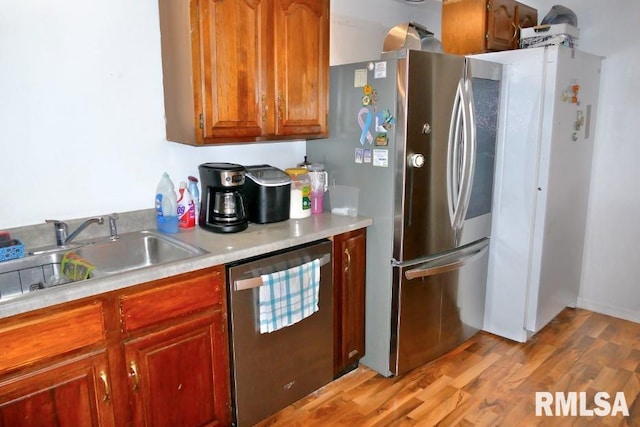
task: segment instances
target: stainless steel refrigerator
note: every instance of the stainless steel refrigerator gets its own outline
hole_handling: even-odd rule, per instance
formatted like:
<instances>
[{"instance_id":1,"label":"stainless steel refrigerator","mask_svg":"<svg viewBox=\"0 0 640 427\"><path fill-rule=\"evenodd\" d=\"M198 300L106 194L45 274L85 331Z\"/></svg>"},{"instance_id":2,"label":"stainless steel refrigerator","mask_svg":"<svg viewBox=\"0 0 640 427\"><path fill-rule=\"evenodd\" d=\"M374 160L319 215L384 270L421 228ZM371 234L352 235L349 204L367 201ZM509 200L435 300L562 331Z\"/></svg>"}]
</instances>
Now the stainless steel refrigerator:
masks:
<instances>
[{"instance_id":1,"label":"stainless steel refrigerator","mask_svg":"<svg viewBox=\"0 0 640 427\"><path fill-rule=\"evenodd\" d=\"M331 67L330 134L329 139L306 142L309 161L324 163L331 184L359 187L359 214L372 217L374 224L367 231L366 314L366 353L361 362L386 376L401 374L430 361L447 352L482 328L486 281L496 134L500 91L501 65L486 61L430 52L401 50L383 54L380 60ZM332 209L330 196L326 209Z\"/></svg>"}]
</instances>

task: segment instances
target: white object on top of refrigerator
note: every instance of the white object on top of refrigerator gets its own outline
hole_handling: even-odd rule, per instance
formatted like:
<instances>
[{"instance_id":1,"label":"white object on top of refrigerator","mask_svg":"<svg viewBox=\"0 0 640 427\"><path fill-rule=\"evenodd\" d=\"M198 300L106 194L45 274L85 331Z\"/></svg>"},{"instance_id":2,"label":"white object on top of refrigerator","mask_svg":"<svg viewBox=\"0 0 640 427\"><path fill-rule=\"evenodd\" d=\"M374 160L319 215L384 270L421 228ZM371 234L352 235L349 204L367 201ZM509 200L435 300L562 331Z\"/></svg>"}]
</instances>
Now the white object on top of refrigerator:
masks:
<instances>
[{"instance_id":1,"label":"white object on top of refrigerator","mask_svg":"<svg viewBox=\"0 0 640 427\"><path fill-rule=\"evenodd\" d=\"M383 54L380 60L331 67L330 136L327 140L307 141L307 154L310 161L324 163L330 182L359 188L358 213L374 219L367 232L365 354L361 362L386 376L400 374L430 361L458 345L483 327L488 241L491 224L491 205L501 65L454 55L410 50L399 50Z\"/></svg>"},{"instance_id":2,"label":"white object on top of refrigerator","mask_svg":"<svg viewBox=\"0 0 640 427\"><path fill-rule=\"evenodd\" d=\"M544 47L493 53L472 56L504 63L500 128L497 147L493 221L490 250L485 321L485 330L522 343L547 324L566 306L576 306L581 276L583 249L595 132L596 111L599 88L601 57L561 46Z\"/></svg>"}]
</instances>

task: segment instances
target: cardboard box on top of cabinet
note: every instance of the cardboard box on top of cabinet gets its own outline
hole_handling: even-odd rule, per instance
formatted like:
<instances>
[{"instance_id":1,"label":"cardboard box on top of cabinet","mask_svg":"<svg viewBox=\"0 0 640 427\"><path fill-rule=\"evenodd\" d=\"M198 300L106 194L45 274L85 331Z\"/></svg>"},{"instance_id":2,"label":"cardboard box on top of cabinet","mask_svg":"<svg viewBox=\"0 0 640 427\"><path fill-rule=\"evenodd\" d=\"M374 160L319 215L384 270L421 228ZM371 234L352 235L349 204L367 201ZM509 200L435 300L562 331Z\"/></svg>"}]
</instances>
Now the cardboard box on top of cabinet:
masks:
<instances>
[{"instance_id":1,"label":"cardboard box on top of cabinet","mask_svg":"<svg viewBox=\"0 0 640 427\"><path fill-rule=\"evenodd\" d=\"M577 47L579 36L579 29L572 25L564 23L560 24L552 24L542 25L521 29L520 48L525 48L540 47L554 45L563 45L572 48Z\"/></svg>"}]
</instances>

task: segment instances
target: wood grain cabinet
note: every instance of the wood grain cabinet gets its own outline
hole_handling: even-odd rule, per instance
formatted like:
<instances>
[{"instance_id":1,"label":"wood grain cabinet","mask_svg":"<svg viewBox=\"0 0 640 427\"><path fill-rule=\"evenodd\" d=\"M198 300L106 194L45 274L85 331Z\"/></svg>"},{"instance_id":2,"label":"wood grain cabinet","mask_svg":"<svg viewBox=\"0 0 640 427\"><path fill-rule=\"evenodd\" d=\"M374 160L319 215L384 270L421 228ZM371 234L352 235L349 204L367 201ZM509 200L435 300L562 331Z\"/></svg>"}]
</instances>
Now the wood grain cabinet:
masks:
<instances>
[{"instance_id":1,"label":"wood grain cabinet","mask_svg":"<svg viewBox=\"0 0 640 427\"><path fill-rule=\"evenodd\" d=\"M222 266L151 282L98 296L88 301L78 301L4 319L0 325L0 426L32 426L36 425L79 426L112 426L116 425L155 426L197 425L222 426L231 424L231 402L226 310L225 274Z\"/></svg>"},{"instance_id":2,"label":"wood grain cabinet","mask_svg":"<svg viewBox=\"0 0 640 427\"><path fill-rule=\"evenodd\" d=\"M519 43L520 29L537 25L537 10L531 7L513 0L442 0L442 40L443 48L446 53L458 54L462 55L514 49L518 48Z\"/></svg>"},{"instance_id":3,"label":"wood grain cabinet","mask_svg":"<svg viewBox=\"0 0 640 427\"><path fill-rule=\"evenodd\" d=\"M196 145L302 138L307 139L327 137L329 50L329 0L159 0L167 140Z\"/></svg>"},{"instance_id":4,"label":"wood grain cabinet","mask_svg":"<svg viewBox=\"0 0 640 427\"><path fill-rule=\"evenodd\" d=\"M229 364L226 322L226 304L224 288L224 271L221 267L212 271L186 275L178 280L170 279L158 282L148 289L119 297L119 306L124 337L122 342L129 400L132 404L133 425L164 426L229 425L231 417Z\"/></svg>"},{"instance_id":5,"label":"wood grain cabinet","mask_svg":"<svg viewBox=\"0 0 640 427\"><path fill-rule=\"evenodd\" d=\"M360 359L365 355L365 295L366 273L366 228L341 234L334 237L334 315L334 376L339 376L355 367Z\"/></svg>"},{"instance_id":6,"label":"wood grain cabinet","mask_svg":"<svg viewBox=\"0 0 640 427\"><path fill-rule=\"evenodd\" d=\"M115 426L115 414L112 398L112 381L106 349L103 307L100 301L94 301L81 305L74 304L70 306L3 320L0 327L0 426L45 426L54 425L62 427L89 426Z\"/></svg>"}]
</instances>

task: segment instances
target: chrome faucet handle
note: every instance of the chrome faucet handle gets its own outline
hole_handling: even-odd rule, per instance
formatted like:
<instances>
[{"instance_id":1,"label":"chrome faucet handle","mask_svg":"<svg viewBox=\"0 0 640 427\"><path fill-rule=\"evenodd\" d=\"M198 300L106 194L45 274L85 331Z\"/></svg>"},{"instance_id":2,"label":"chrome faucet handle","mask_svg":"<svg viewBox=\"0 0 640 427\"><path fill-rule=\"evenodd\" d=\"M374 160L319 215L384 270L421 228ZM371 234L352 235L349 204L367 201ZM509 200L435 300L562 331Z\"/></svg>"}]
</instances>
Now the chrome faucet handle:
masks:
<instances>
[{"instance_id":1,"label":"chrome faucet handle","mask_svg":"<svg viewBox=\"0 0 640 427\"><path fill-rule=\"evenodd\" d=\"M113 213L109 215L110 238L112 240L116 240L120 237L118 235L116 222L119 218L119 216L117 213Z\"/></svg>"},{"instance_id":2,"label":"chrome faucet handle","mask_svg":"<svg viewBox=\"0 0 640 427\"><path fill-rule=\"evenodd\" d=\"M65 222L58 220L50 220L48 219L44 222L54 224L56 239L56 246L64 246L67 239L68 226Z\"/></svg>"}]
</instances>

